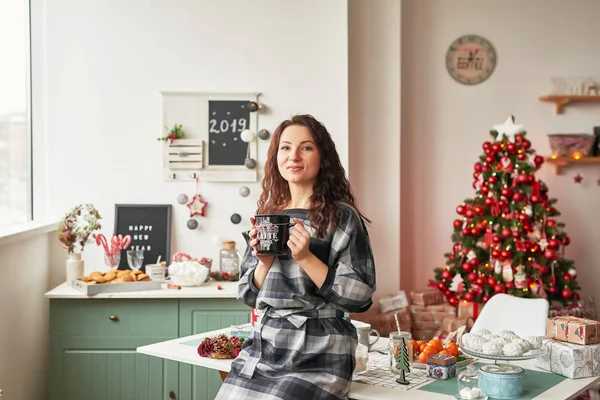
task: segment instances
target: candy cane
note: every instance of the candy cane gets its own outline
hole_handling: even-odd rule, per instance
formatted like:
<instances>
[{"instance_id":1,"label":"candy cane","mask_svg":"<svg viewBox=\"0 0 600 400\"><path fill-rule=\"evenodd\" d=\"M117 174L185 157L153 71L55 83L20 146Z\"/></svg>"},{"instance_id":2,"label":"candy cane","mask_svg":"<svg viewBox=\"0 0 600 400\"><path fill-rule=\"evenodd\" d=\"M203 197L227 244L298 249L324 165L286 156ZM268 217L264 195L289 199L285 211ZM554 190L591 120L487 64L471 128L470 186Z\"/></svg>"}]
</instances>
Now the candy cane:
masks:
<instances>
[{"instance_id":1,"label":"candy cane","mask_svg":"<svg viewBox=\"0 0 600 400\"><path fill-rule=\"evenodd\" d=\"M124 250L128 248L131 243L131 239L132 240L130 235L126 235L123 239L122 248Z\"/></svg>"},{"instance_id":2,"label":"candy cane","mask_svg":"<svg viewBox=\"0 0 600 400\"><path fill-rule=\"evenodd\" d=\"M186 253L178 252L173 255L173 261L178 262L179 262L183 261L184 258L191 261L192 257Z\"/></svg>"},{"instance_id":3,"label":"candy cane","mask_svg":"<svg viewBox=\"0 0 600 400\"><path fill-rule=\"evenodd\" d=\"M108 244L106 238L103 234L99 234L97 235L96 236L96 242L98 246L102 245L106 253L109 253L109 249Z\"/></svg>"}]
</instances>

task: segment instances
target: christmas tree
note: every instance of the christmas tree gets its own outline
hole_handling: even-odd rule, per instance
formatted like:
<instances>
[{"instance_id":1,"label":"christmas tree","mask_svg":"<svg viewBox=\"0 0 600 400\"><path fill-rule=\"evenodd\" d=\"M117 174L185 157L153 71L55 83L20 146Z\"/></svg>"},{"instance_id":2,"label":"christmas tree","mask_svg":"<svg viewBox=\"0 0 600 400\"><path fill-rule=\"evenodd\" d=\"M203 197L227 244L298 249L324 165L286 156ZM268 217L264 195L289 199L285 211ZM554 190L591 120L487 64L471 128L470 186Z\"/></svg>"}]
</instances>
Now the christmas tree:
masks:
<instances>
[{"instance_id":1,"label":"christmas tree","mask_svg":"<svg viewBox=\"0 0 600 400\"><path fill-rule=\"evenodd\" d=\"M455 209L459 217L453 221L452 251L445 255L446 267L435 269L435 282L430 282L444 293L450 303L457 306L460 300L486 303L495 293L506 293L520 297L542 297L567 304L579 298L574 262L564 258L564 248L571 241L563 229L565 225L555 220L560 214L555 207L556 199L548 198L548 188L543 182L535 178L535 174L544 162L544 158L536 154L521 125L515 125L512 115L502 125L496 125L490 133L493 139L482 144L484 152L474 166L473 185L477 196L465 200Z\"/></svg>"},{"instance_id":2,"label":"christmas tree","mask_svg":"<svg viewBox=\"0 0 600 400\"><path fill-rule=\"evenodd\" d=\"M406 373L410 372L410 365L407 347L404 337L402 337L402 344L399 349L399 353L397 357L396 369L400 371L400 377L396 379L397 383L405 385L409 384L410 382L406 380Z\"/></svg>"}]
</instances>

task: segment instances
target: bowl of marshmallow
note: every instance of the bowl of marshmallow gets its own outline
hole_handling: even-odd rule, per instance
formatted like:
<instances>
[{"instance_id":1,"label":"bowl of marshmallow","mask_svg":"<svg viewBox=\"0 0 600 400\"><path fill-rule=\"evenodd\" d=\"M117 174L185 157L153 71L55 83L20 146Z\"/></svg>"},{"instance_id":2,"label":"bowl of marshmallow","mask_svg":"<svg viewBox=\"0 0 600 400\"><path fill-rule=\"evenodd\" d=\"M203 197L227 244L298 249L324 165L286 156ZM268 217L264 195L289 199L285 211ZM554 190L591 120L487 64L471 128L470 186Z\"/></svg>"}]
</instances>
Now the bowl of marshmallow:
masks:
<instances>
[{"instance_id":1,"label":"bowl of marshmallow","mask_svg":"<svg viewBox=\"0 0 600 400\"><path fill-rule=\"evenodd\" d=\"M538 336L522 337L509 330L503 330L497 333L493 333L486 329L481 329L477 331L466 333L460 338L461 350L465 353L477 357L496 360L524 360L536 358L544 355L546 348L542 346L542 337Z\"/></svg>"}]
</instances>

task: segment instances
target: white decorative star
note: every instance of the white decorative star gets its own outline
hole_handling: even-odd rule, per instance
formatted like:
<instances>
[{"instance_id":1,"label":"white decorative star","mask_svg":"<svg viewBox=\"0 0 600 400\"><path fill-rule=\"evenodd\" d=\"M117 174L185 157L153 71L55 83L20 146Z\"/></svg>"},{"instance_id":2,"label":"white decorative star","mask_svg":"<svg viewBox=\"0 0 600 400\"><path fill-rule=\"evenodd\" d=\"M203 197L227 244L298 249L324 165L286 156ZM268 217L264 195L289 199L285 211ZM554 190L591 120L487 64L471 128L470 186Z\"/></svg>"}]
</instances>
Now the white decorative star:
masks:
<instances>
[{"instance_id":1,"label":"white decorative star","mask_svg":"<svg viewBox=\"0 0 600 400\"><path fill-rule=\"evenodd\" d=\"M519 133L523 132L523 125L515 125L513 120L513 116L509 116L503 124L498 125L494 125L494 131L498 132L497 141L502 141L503 135L506 136L509 141L515 143L515 135Z\"/></svg>"},{"instance_id":2,"label":"white decorative star","mask_svg":"<svg viewBox=\"0 0 600 400\"><path fill-rule=\"evenodd\" d=\"M538 241L538 244L542 251L544 251L548 246L548 241L544 238L543 238Z\"/></svg>"}]
</instances>

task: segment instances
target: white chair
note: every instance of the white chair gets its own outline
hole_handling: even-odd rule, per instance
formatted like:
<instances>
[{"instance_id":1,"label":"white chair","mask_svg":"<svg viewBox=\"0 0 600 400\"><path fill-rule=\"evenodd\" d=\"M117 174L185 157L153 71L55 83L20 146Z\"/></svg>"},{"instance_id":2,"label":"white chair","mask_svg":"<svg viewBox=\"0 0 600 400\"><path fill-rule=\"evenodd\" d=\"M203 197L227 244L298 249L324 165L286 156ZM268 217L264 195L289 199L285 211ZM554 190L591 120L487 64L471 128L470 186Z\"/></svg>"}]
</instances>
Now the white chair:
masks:
<instances>
[{"instance_id":1,"label":"white chair","mask_svg":"<svg viewBox=\"0 0 600 400\"><path fill-rule=\"evenodd\" d=\"M546 322L548 318L549 304L547 300L542 298L520 298L505 294L495 294L484 306L472 327L471 332L475 333L481 329L487 329L493 333L499 334L503 329L512 331L519 336L524 338L530 336L545 336L546 332Z\"/></svg>"}]
</instances>

